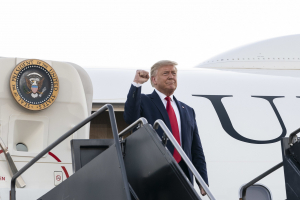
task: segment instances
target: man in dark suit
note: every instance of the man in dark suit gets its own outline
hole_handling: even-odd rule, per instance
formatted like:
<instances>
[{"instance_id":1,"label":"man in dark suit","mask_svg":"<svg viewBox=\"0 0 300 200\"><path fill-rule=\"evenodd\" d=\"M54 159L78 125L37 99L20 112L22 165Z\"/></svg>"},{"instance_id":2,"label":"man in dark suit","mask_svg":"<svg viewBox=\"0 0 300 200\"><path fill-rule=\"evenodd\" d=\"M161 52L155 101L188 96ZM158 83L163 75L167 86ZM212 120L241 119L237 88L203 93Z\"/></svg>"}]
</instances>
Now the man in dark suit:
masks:
<instances>
[{"instance_id":1,"label":"man in dark suit","mask_svg":"<svg viewBox=\"0 0 300 200\"><path fill-rule=\"evenodd\" d=\"M151 85L155 88L152 94L144 95L146 94L141 94L141 85L149 80L149 72L142 70L137 70L134 80L129 91L125 105L124 118L127 124L131 124L139 118L144 116L148 121L148 123L153 125L157 119L162 119L169 129L188 157L192 162L205 182L208 184L208 179L205 158L198 132L197 124L195 118L195 113L193 109L187 105L177 100L173 94L177 87L177 73L176 62L164 60L154 64L151 69ZM167 147L174 157L193 185L193 175L182 159L177 151L169 141ZM206 194L202 187L199 185L202 196ZM157 133L162 136L163 132L160 128Z\"/></svg>"}]
</instances>

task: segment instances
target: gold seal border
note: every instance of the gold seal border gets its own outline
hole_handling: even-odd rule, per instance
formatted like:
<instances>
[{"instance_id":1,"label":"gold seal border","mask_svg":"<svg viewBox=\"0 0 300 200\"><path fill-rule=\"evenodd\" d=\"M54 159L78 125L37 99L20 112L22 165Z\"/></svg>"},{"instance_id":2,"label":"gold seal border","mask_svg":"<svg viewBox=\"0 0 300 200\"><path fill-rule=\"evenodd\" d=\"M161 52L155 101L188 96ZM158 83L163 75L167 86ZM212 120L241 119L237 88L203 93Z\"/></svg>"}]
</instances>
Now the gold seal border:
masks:
<instances>
[{"instance_id":1,"label":"gold seal border","mask_svg":"<svg viewBox=\"0 0 300 200\"><path fill-rule=\"evenodd\" d=\"M52 67L47 63L41 60L35 59L29 59L21 62L15 67L11 75L10 80L10 88L12 95L17 102L23 107L30 110L34 110L36 111L45 109L52 105L56 99L59 91L59 82L58 77L56 73ZM17 77L21 70L30 65L37 65L47 70L52 78L53 82L53 92L50 98L45 102L41 104L31 104L24 101L20 96L17 91L16 84Z\"/></svg>"}]
</instances>

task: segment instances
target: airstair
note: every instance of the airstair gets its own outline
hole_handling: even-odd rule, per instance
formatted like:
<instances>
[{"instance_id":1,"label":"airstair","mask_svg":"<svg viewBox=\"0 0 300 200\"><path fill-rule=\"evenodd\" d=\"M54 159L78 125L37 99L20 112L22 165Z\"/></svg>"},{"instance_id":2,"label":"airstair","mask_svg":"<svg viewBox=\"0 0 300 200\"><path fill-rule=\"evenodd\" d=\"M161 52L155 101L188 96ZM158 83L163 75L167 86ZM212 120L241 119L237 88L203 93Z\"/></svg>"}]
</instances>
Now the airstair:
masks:
<instances>
[{"instance_id":1,"label":"airstair","mask_svg":"<svg viewBox=\"0 0 300 200\"><path fill-rule=\"evenodd\" d=\"M167 142L171 142L177 150L197 180L205 190L209 199L215 200L215 198L191 162L180 147L163 121L157 120L152 127L145 118L141 118L119 133L118 132L113 108L110 104L106 104L96 112L81 122L50 145L34 158L26 165L14 174L11 180L11 200L16 200L16 192L15 187L19 177L29 168L42 157L52 149L79 129L103 112L108 111L114 139L77 139L71 141L73 170L74 174L54 188L39 198L37 200L84 200L88 199L115 200L196 200L202 200L173 157L166 147ZM240 191L240 200L271 200L272 198L268 189L261 185L255 183L284 165L287 200L300 200L300 141L296 134L300 132L300 128L291 134L289 138L282 138L282 148L283 162L275 166L243 186ZM155 131L159 128L164 131L164 135L161 139Z\"/></svg>"},{"instance_id":2,"label":"airstair","mask_svg":"<svg viewBox=\"0 0 300 200\"><path fill-rule=\"evenodd\" d=\"M141 118L119 133L118 132L113 107L109 104L107 104L59 138L40 153L26 165L13 175L11 182L11 200L16 200L16 191L15 187L17 178L48 152L83 126L105 111L108 111L114 139L79 139L71 141L72 155L72 161L74 174L54 188L39 198L37 200L58 200L62 199L67 200L84 200L88 199L115 200L155 200L153 199L174 200L180 199L189 200L202 200L182 170L166 147L168 141L172 143L194 175L196 179L202 186L211 200L215 199L208 187L184 152L178 144L169 130L162 120L157 120L152 128L145 118ZM164 132L164 137L160 138L155 130L161 128Z\"/></svg>"}]
</instances>

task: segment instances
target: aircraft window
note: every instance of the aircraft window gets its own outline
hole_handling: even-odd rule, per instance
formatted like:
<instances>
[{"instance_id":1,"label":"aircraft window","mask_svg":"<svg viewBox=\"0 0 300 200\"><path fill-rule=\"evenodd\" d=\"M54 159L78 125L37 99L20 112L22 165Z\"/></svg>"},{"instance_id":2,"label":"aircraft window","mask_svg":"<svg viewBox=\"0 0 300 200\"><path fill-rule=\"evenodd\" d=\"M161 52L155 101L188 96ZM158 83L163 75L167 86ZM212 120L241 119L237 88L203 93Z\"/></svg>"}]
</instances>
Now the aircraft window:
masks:
<instances>
[{"instance_id":1,"label":"aircraft window","mask_svg":"<svg viewBox=\"0 0 300 200\"><path fill-rule=\"evenodd\" d=\"M246 199L250 199L263 200L272 200L272 196L270 190L265 186L260 184L256 184L249 187L246 192ZM240 196L242 191L243 190L240 190Z\"/></svg>"},{"instance_id":2,"label":"aircraft window","mask_svg":"<svg viewBox=\"0 0 300 200\"><path fill-rule=\"evenodd\" d=\"M28 152L28 149L26 145L22 143L18 143L16 146L16 150L19 151L23 151Z\"/></svg>"}]
</instances>

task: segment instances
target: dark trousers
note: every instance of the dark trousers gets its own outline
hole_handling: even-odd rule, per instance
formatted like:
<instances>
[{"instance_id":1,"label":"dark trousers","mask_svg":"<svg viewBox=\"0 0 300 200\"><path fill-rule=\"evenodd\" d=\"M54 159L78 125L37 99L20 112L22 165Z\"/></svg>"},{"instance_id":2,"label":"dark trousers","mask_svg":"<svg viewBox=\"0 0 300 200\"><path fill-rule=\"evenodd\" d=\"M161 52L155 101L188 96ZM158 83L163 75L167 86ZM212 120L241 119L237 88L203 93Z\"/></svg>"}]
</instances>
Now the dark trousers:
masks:
<instances>
[{"instance_id":1,"label":"dark trousers","mask_svg":"<svg viewBox=\"0 0 300 200\"><path fill-rule=\"evenodd\" d=\"M183 160L182 158L181 161L178 163L182 170L185 174L188 179L189 179L189 175L188 168L186 164Z\"/></svg>"},{"instance_id":2,"label":"dark trousers","mask_svg":"<svg viewBox=\"0 0 300 200\"><path fill-rule=\"evenodd\" d=\"M188 168L184 161L183 160L183 159L178 163L181 168L189 180L189 175ZM201 184L196 180L196 182L199 186ZM190 179L190 181L192 184L193 186L193 183Z\"/></svg>"}]
</instances>

